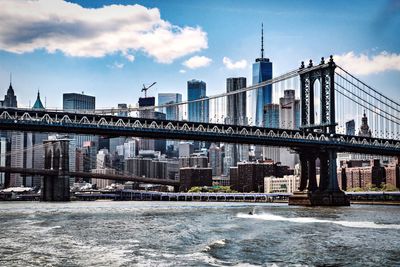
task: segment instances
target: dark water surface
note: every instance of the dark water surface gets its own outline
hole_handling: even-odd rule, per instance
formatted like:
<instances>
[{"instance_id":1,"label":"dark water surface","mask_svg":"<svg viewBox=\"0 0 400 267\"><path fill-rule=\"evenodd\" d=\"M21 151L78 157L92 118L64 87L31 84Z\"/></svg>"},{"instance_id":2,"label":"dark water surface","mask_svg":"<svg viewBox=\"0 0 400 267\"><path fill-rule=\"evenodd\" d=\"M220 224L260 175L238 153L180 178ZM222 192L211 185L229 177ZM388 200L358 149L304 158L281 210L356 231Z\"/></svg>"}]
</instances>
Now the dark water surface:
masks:
<instances>
[{"instance_id":1,"label":"dark water surface","mask_svg":"<svg viewBox=\"0 0 400 267\"><path fill-rule=\"evenodd\" d=\"M289 266L400 266L400 206L357 206L334 208L316 208L290 207L285 204L210 203L188 202L81 202L59 203L21 202L0 202L0 266ZM255 206L255 216L247 214Z\"/></svg>"}]
</instances>

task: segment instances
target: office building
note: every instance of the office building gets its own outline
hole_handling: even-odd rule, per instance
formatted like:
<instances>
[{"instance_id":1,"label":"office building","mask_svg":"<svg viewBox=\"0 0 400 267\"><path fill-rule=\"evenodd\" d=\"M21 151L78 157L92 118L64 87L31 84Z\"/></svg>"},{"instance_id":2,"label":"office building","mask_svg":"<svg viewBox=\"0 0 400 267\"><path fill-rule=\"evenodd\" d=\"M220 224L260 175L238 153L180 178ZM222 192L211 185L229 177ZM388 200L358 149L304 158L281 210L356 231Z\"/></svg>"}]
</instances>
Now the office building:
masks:
<instances>
[{"instance_id":1,"label":"office building","mask_svg":"<svg viewBox=\"0 0 400 267\"><path fill-rule=\"evenodd\" d=\"M179 158L179 164L180 168L187 167L195 167L204 168L208 167L208 157L206 156L191 156L189 157L183 157Z\"/></svg>"},{"instance_id":2,"label":"office building","mask_svg":"<svg viewBox=\"0 0 400 267\"><path fill-rule=\"evenodd\" d=\"M95 110L95 97L93 96L86 95L82 93L83 94L73 93L64 93L63 96L63 109L66 110L74 110L78 111L80 110L84 111L91 110Z\"/></svg>"},{"instance_id":3,"label":"office building","mask_svg":"<svg viewBox=\"0 0 400 267\"><path fill-rule=\"evenodd\" d=\"M119 113L118 111L118 116L125 117L129 116L128 115L128 110L127 112L128 107L127 104L123 103L119 103L121 104L118 104L118 109L120 109Z\"/></svg>"},{"instance_id":4,"label":"office building","mask_svg":"<svg viewBox=\"0 0 400 267\"><path fill-rule=\"evenodd\" d=\"M182 95L178 93L159 93L158 96L158 105L161 105L178 103L182 102ZM182 118L182 114L181 107L177 105L172 106L160 108L160 110L159 111L166 114L166 119L169 120L181 120Z\"/></svg>"},{"instance_id":5,"label":"office building","mask_svg":"<svg viewBox=\"0 0 400 267\"><path fill-rule=\"evenodd\" d=\"M269 103L271 104L266 104L264 107L264 119L263 117L264 126L270 128L279 128L280 124L279 123L279 112L280 108L279 104L275 104ZM268 160L272 160L275 162L280 162L280 148L278 147L263 147L263 158Z\"/></svg>"},{"instance_id":6,"label":"office building","mask_svg":"<svg viewBox=\"0 0 400 267\"><path fill-rule=\"evenodd\" d=\"M186 142L183 142L179 143L179 157L189 157L194 151L194 147L192 143Z\"/></svg>"},{"instance_id":7,"label":"office building","mask_svg":"<svg viewBox=\"0 0 400 267\"><path fill-rule=\"evenodd\" d=\"M92 178L91 181L92 185L96 187L98 189L102 189L112 185L115 181L110 179ZM115 169L109 168L95 168L97 169L93 169L91 172L95 174L107 174L112 175L116 173Z\"/></svg>"},{"instance_id":8,"label":"office building","mask_svg":"<svg viewBox=\"0 0 400 267\"><path fill-rule=\"evenodd\" d=\"M253 85L258 84L258 83L272 79L273 69L273 65L269 58L264 58L263 33L263 27L261 33L261 57L256 59L253 64L252 69ZM262 126L263 116L263 110L265 105L272 103L272 85L268 85L261 88L255 90L255 112L252 113L255 114L255 125Z\"/></svg>"},{"instance_id":9,"label":"office building","mask_svg":"<svg viewBox=\"0 0 400 267\"><path fill-rule=\"evenodd\" d=\"M142 118L154 119L159 120L157 119L165 120L166 118L166 114L161 112L156 111L154 110L155 102L155 97L143 97L145 98L140 97L139 100L139 108L147 108L139 111L139 116ZM166 140L158 139L157 140L140 138L139 145L139 150L152 150L159 151L163 154L165 154L166 150Z\"/></svg>"},{"instance_id":10,"label":"office building","mask_svg":"<svg viewBox=\"0 0 400 267\"><path fill-rule=\"evenodd\" d=\"M292 193L296 191L298 191L298 189L300 185L300 176L294 175L285 175L282 177L276 177L272 176L264 178L264 193Z\"/></svg>"},{"instance_id":11,"label":"office building","mask_svg":"<svg viewBox=\"0 0 400 267\"><path fill-rule=\"evenodd\" d=\"M345 133L346 135L350 135L354 136L355 134L355 122L354 120L350 120L345 123Z\"/></svg>"},{"instance_id":12,"label":"office building","mask_svg":"<svg viewBox=\"0 0 400 267\"><path fill-rule=\"evenodd\" d=\"M280 108L279 113L279 121L281 129L298 129L300 125L300 100L295 98L295 90L284 90L284 96L279 99L279 104ZM298 155L287 148L280 148L280 160L281 164L293 168L299 161Z\"/></svg>"},{"instance_id":13,"label":"office building","mask_svg":"<svg viewBox=\"0 0 400 267\"><path fill-rule=\"evenodd\" d=\"M210 146L208 155L209 159L210 168L212 169L212 175L215 176L220 176L222 173L222 152L220 147L219 147L214 143L213 142Z\"/></svg>"},{"instance_id":14,"label":"office building","mask_svg":"<svg viewBox=\"0 0 400 267\"><path fill-rule=\"evenodd\" d=\"M199 122L209 122L209 101L206 96L206 84L205 82L193 79L187 82L188 96L188 101L205 98L205 100L192 103L188 103L188 121Z\"/></svg>"},{"instance_id":15,"label":"office building","mask_svg":"<svg viewBox=\"0 0 400 267\"><path fill-rule=\"evenodd\" d=\"M248 120L246 115L247 105L247 98L246 91L242 93L227 96L227 104L226 108L227 114L225 121L226 124L239 125L248 125ZM249 157L249 145L229 144L225 144L225 151L224 166L225 174L229 176L229 170L231 166L236 166L237 162L242 161L248 161ZM228 93L236 91L246 87L246 78L242 77L236 78L228 78L226 82L226 92Z\"/></svg>"},{"instance_id":16,"label":"office building","mask_svg":"<svg viewBox=\"0 0 400 267\"><path fill-rule=\"evenodd\" d=\"M85 95L82 91L82 94L76 93L63 93L63 109L67 111L95 111L95 97L93 96ZM71 135L70 137L76 140L77 147L82 148L85 141L93 141L98 145L99 136L75 135Z\"/></svg>"}]
</instances>

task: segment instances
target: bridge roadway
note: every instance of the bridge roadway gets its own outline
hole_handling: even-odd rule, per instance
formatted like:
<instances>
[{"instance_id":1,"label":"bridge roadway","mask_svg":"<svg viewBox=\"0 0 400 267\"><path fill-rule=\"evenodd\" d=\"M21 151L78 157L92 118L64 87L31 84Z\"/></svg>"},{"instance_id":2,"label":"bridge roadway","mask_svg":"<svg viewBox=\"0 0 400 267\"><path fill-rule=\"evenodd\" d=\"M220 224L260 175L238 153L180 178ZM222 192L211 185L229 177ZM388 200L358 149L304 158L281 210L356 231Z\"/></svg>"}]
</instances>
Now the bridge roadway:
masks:
<instances>
[{"instance_id":1,"label":"bridge roadway","mask_svg":"<svg viewBox=\"0 0 400 267\"><path fill-rule=\"evenodd\" d=\"M36 132L68 133L90 135L100 135L112 137L120 136L178 140L194 140L216 142L251 144L257 145L287 147L295 149L317 150L326 149L333 149L339 152L345 152L380 155L400 156L400 140L344 135L337 134L331 135L315 132L309 132L302 130L282 129L209 123L161 120L118 116L81 113L12 108L0 108L0 130Z\"/></svg>"},{"instance_id":2,"label":"bridge roadway","mask_svg":"<svg viewBox=\"0 0 400 267\"><path fill-rule=\"evenodd\" d=\"M23 175L30 175L53 176L60 176L58 175L67 176L85 178L96 178L112 180L121 181L128 181L148 183L154 184L175 186L179 186L179 181L166 179L149 178L134 176L115 174L101 174L85 172L63 172L58 170L44 169L32 169L13 167L0 167L0 172L15 173L19 173Z\"/></svg>"}]
</instances>

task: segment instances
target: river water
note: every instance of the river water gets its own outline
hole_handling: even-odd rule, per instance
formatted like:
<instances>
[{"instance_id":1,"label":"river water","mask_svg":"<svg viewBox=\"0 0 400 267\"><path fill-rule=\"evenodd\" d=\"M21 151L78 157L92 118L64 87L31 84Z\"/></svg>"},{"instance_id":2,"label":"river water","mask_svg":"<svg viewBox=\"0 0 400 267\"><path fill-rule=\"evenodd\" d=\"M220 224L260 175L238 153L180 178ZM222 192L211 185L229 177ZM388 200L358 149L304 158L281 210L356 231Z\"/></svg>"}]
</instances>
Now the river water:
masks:
<instances>
[{"instance_id":1,"label":"river water","mask_svg":"<svg viewBox=\"0 0 400 267\"><path fill-rule=\"evenodd\" d=\"M287 206L287 204L211 203L202 202L81 202L59 203L24 202L0 202L0 266L305 266L400 266L400 206L370 206L354 205L350 207L330 208L311 208ZM255 215L248 214L255 206Z\"/></svg>"}]
</instances>

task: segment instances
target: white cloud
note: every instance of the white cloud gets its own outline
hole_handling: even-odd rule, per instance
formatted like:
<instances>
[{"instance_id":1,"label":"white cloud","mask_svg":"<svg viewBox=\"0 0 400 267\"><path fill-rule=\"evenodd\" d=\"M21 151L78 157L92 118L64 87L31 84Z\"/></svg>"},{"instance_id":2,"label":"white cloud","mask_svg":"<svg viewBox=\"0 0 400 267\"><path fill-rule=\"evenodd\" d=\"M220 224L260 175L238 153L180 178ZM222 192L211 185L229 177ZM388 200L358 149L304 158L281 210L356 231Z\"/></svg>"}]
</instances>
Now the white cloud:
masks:
<instances>
[{"instance_id":1,"label":"white cloud","mask_svg":"<svg viewBox=\"0 0 400 267\"><path fill-rule=\"evenodd\" d=\"M121 69L125 66L124 65L123 63L115 62L111 65L108 65L109 68L117 69Z\"/></svg>"},{"instance_id":2,"label":"white cloud","mask_svg":"<svg viewBox=\"0 0 400 267\"><path fill-rule=\"evenodd\" d=\"M209 58L204 56L194 56L182 63L182 64L188 68L193 69L199 68L201 67L205 67L211 64L212 60L212 59Z\"/></svg>"},{"instance_id":3,"label":"white cloud","mask_svg":"<svg viewBox=\"0 0 400 267\"><path fill-rule=\"evenodd\" d=\"M247 61L243 59L238 61L234 62L229 58L228 57L224 57L223 60L222 59L224 65L229 69L243 69L247 67Z\"/></svg>"},{"instance_id":4,"label":"white cloud","mask_svg":"<svg viewBox=\"0 0 400 267\"><path fill-rule=\"evenodd\" d=\"M126 54L125 57L127 60L128 58L128 61L132 62L136 59L135 58L134 56L130 54Z\"/></svg>"},{"instance_id":5,"label":"white cloud","mask_svg":"<svg viewBox=\"0 0 400 267\"><path fill-rule=\"evenodd\" d=\"M158 62L165 63L171 63L176 59L192 53L208 48L207 35L200 27L179 27L161 19L160 12L157 8L149 8L139 5L111 5L98 8L85 8L79 5L61 0L40 0L34 1L22 0L18 1L12 0L2 0L0 12L1 23L0 32L0 49L19 54L33 51L37 49L44 49L50 53L60 51L69 56L86 57L102 57L106 55L118 53L127 56L127 60L134 60L133 56L128 52L141 51L153 58Z\"/></svg>"},{"instance_id":6,"label":"white cloud","mask_svg":"<svg viewBox=\"0 0 400 267\"><path fill-rule=\"evenodd\" d=\"M400 54L393 53L389 53L384 51L376 55L371 56L364 54L355 55L353 51L340 55L335 55L334 59L336 63L345 69L356 75L365 75L374 74L387 71L400 71Z\"/></svg>"},{"instance_id":7,"label":"white cloud","mask_svg":"<svg viewBox=\"0 0 400 267\"><path fill-rule=\"evenodd\" d=\"M186 73L186 70L182 69L178 71L180 72L178 73L183 73L181 74Z\"/></svg>"}]
</instances>

